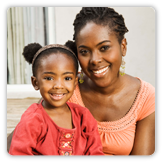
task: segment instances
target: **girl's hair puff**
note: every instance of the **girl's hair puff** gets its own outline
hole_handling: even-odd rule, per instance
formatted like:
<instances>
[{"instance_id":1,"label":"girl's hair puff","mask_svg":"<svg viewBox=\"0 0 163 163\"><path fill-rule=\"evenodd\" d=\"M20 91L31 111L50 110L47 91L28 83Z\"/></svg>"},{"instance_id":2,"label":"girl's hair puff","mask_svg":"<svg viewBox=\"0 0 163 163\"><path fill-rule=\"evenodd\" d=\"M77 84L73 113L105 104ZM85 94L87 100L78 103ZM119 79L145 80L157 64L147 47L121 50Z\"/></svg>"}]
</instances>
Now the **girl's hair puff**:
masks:
<instances>
[{"instance_id":1,"label":"girl's hair puff","mask_svg":"<svg viewBox=\"0 0 163 163\"><path fill-rule=\"evenodd\" d=\"M77 58L78 58L77 52L77 48L75 42L74 41L68 40L64 45L66 46L73 51Z\"/></svg>"},{"instance_id":2,"label":"girl's hair puff","mask_svg":"<svg viewBox=\"0 0 163 163\"><path fill-rule=\"evenodd\" d=\"M28 44L28 45L24 47L22 55L23 55L26 61L30 64L32 64L32 59L33 61L34 56L39 49L43 47L38 43L32 43Z\"/></svg>"},{"instance_id":3,"label":"girl's hair puff","mask_svg":"<svg viewBox=\"0 0 163 163\"><path fill-rule=\"evenodd\" d=\"M40 65L44 59L51 55L55 53L55 54L60 53L65 54L71 58L73 60L75 69L76 71L76 76L78 72L78 61L75 55L67 49L65 48L61 45L53 44L57 46L55 46L51 48L48 48L40 52L39 55L35 56L36 53L40 50L41 50L42 46L38 43L31 43L24 47L23 53L22 53L25 59L29 64L33 64L32 70L33 74L33 76L36 76L37 72L37 70L40 66ZM35 63L32 63L33 59L34 59L34 62ZM35 57L36 57L35 60L34 57Z\"/></svg>"}]
</instances>

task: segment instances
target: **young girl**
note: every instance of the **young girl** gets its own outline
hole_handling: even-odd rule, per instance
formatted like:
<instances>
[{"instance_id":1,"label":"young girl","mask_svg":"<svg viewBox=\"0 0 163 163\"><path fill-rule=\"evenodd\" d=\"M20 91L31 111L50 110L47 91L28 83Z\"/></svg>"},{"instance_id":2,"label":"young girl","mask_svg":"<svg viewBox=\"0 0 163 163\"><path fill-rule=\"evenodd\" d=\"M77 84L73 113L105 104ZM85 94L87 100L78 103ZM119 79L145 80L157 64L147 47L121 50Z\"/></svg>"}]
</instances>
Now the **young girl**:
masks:
<instances>
[{"instance_id":1,"label":"young girl","mask_svg":"<svg viewBox=\"0 0 163 163\"><path fill-rule=\"evenodd\" d=\"M32 63L32 67L33 75L31 78L32 84L35 90L40 90L43 99L40 104L35 103L30 106L25 112L22 116L20 121L16 127L13 136L9 153L12 155L103 155L101 141L98 132L97 127L97 123L91 114L88 109L85 108L73 103L67 102L72 95L76 85L78 81L77 75L78 71L78 62L76 57L74 53L68 48L62 45L54 44L43 47L37 43L33 43L26 46L24 50L23 54L27 62Z\"/></svg>"}]
</instances>

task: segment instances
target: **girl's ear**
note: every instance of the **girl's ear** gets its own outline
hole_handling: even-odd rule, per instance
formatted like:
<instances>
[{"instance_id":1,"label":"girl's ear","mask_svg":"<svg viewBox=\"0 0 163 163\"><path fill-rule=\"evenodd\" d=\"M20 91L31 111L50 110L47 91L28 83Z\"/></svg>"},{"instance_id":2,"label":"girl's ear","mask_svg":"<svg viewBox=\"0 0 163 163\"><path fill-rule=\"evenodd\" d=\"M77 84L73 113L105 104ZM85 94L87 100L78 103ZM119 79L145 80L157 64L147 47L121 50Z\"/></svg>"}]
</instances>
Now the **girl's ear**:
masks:
<instances>
[{"instance_id":1,"label":"girl's ear","mask_svg":"<svg viewBox=\"0 0 163 163\"><path fill-rule=\"evenodd\" d=\"M31 77L31 81L33 86L35 90L39 90L39 88L38 83L36 77L32 76Z\"/></svg>"},{"instance_id":2,"label":"girl's ear","mask_svg":"<svg viewBox=\"0 0 163 163\"><path fill-rule=\"evenodd\" d=\"M122 52L122 56L125 56L127 51L127 42L125 37L122 41L121 46Z\"/></svg>"}]
</instances>

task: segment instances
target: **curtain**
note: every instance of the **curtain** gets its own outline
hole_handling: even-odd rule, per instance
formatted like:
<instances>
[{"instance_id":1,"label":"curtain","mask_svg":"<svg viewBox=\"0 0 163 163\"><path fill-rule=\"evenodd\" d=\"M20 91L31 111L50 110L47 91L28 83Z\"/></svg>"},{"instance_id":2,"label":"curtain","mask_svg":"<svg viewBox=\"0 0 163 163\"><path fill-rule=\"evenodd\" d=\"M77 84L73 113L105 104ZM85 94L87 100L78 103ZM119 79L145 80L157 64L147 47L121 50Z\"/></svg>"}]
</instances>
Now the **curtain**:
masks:
<instances>
[{"instance_id":1,"label":"curtain","mask_svg":"<svg viewBox=\"0 0 163 163\"><path fill-rule=\"evenodd\" d=\"M13 7L8 9L7 14L7 70L8 84L30 84L31 82L32 68L30 67L32 66L27 63L22 55L23 49L27 44L36 42L42 45L43 47L47 42L48 31L47 29L48 23L47 25L48 19L47 14L48 8L40 7Z\"/></svg>"}]
</instances>

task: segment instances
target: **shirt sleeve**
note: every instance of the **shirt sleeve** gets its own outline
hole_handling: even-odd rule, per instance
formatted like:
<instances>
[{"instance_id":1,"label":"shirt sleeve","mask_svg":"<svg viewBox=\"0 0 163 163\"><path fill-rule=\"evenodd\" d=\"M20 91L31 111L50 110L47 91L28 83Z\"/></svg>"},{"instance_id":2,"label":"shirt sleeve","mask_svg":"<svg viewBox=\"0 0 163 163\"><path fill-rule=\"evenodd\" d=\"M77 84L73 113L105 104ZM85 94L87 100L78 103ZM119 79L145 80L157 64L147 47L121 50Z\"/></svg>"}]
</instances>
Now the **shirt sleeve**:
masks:
<instances>
[{"instance_id":1,"label":"shirt sleeve","mask_svg":"<svg viewBox=\"0 0 163 163\"><path fill-rule=\"evenodd\" d=\"M40 116L39 114L33 113L34 114L27 115L23 115L20 122L18 124L15 129L12 140L11 145L9 152L9 154L14 155L33 155L33 149L37 148L36 147L37 141L39 137L43 127L43 120Z\"/></svg>"},{"instance_id":2,"label":"shirt sleeve","mask_svg":"<svg viewBox=\"0 0 163 163\"><path fill-rule=\"evenodd\" d=\"M155 88L151 85L148 83L148 91L146 93L146 97L144 103L143 103L141 108L139 110L137 120L139 121L145 118L154 112L155 112Z\"/></svg>"},{"instance_id":3,"label":"shirt sleeve","mask_svg":"<svg viewBox=\"0 0 163 163\"><path fill-rule=\"evenodd\" d=\"M84 155L104 155L104 153L102 151L102 146L100 137L97 126L97 122L92 115L88 109L87 108L87 113L83 115L84 119L82 120L86 122L84 126L85 129L84 129L86 137L87 137L87 143Z\"/></svg>"}]
</instances>

